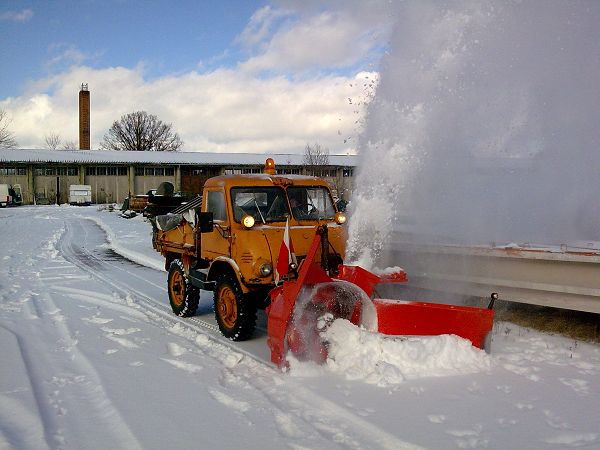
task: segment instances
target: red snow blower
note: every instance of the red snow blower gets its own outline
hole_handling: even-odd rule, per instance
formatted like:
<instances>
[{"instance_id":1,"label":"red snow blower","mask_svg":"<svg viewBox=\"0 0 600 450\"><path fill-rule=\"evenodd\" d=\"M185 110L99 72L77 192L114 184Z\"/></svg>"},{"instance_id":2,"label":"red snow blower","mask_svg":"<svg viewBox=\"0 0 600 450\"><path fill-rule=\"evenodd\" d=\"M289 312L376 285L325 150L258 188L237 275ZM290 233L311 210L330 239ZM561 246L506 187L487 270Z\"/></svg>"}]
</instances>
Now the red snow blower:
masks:
<instances>
[{"instance_id":1,"label":"red snow blower","mask_svg":"<svg viewBox=\"0 0 600 450\"><path fill-rule=\"evenodd\" d=\"M286 354L290 353L299 360L311 360L321 363L327 359L327 343L319 336L327 324L338 318L346 319L358 326L387 335L410 335L415 336L453 334L469 340L473 346L483 349L492 329L494 312L491 308L493 300L488 308L482 308L430 303L373 298L376 285L382 283L408 283L407 275L402 269L389 273L377 275L358 266L335 264L335 259L329 256L327 226L319 226L306 257L299 266L296 278L284 282L269 293L271 302L268 308L268 342L271 352L271 361L281 367L287 366Z\"/></svg>"}]
</instances>

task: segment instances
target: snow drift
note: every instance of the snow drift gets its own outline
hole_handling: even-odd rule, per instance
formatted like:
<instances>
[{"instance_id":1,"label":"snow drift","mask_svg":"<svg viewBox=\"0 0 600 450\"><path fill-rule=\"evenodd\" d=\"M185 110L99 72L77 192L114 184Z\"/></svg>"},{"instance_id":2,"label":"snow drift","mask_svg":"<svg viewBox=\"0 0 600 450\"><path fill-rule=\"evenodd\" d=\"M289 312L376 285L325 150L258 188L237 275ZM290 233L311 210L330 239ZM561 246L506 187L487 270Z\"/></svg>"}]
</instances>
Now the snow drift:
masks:
<instances>
[{"instance_id":1,"label":"snow drift","mask_svg":"<svg viewBox=\"0 0 600 450\"><path fill-rule=\"evenodd\" d=\"M488 370L490 366L490 358L484 351L473 347L469 341L453 335L427 336L412 337L408 336L391 336L379 334L354 325L350 321L343 319L336 319L321 335L329 344L326 370L342 375L351 380L359 380L382 387L398 384L406 380L427 377L438 377L476 373ZM300 362L288 356L292 373L296 375L308 375L314 368L311 363Z\"/></svg>"}]
</instances>

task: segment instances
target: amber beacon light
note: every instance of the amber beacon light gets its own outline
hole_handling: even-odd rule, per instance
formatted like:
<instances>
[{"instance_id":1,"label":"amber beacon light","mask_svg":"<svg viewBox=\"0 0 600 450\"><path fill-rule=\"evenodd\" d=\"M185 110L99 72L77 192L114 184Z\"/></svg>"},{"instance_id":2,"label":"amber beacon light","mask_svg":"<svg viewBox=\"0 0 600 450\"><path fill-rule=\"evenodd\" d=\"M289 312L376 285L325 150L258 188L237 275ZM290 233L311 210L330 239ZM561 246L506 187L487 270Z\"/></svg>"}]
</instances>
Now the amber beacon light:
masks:
<instances>
[{"instance_id":1,"label":"amber beacon light","mask_svg":"<svg viewBox=\"0 0 600 450\"><path fill-rule=\"evenodd\" d=\"M276 172L275 167L275 163L273 159L271 158L267 158L269 159L266 159L264 171L266 174L275 175Z\"/></svg>"}]
</instances>

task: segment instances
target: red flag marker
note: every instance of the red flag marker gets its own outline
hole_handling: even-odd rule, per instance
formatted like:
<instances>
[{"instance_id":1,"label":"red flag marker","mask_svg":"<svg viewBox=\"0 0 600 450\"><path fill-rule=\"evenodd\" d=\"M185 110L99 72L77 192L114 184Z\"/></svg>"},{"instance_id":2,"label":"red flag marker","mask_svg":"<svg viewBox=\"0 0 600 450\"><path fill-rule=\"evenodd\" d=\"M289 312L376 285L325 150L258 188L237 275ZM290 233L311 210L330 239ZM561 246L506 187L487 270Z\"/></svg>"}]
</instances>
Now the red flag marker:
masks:
<instances>
[{"instance_id":1,"label":"red flag marker","mask_svg":"<svg viewBox=\"0 0 600 450\"><path fill-rule=\"evenodd\" d=\"M293 246L290 236L289 227L289 219L288 217L286 224L283 238L278 257L275 273L275 285L279 284L280 278L288 273L289 273L289 267L292 262L297 264Z\"/></svg>"}]
</instances>

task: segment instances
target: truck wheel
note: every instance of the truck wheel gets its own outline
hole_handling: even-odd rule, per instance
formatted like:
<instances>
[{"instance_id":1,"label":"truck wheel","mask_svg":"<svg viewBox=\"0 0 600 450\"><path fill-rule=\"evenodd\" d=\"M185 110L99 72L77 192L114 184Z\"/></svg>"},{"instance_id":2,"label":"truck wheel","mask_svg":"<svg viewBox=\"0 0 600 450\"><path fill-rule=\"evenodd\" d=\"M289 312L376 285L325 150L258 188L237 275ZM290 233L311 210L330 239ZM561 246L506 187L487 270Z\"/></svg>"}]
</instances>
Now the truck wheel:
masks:
<instances>
[{"instance_id":1,"label":"truck wheel","mask_svg":"<svg viewBox=\"0 0 600 450\"><path fill-rule=\"evenodd\" d=\"M198 308L200 293L198 288L192 285L185 273L183 265L180 259L175 259L170 263L168 274L168 293L171 306L173 311L177 316L184 317L193 316Z\"/></svg>"},{"instance_id":2,"label":"truck wheel","mask_svg":"<svg viewBox=\"0 0 600 450\"><path fill-rule=\"evenodd\" d=\"M255 327L256 319L256 304L249 298L245 298L237 281L231 274L221 274L216 281L216 287L214 293L214 306L215 316L221 332L224 336L234 341L241 341L249 339L252 335Z\"/></svg>"}]
</instances>

